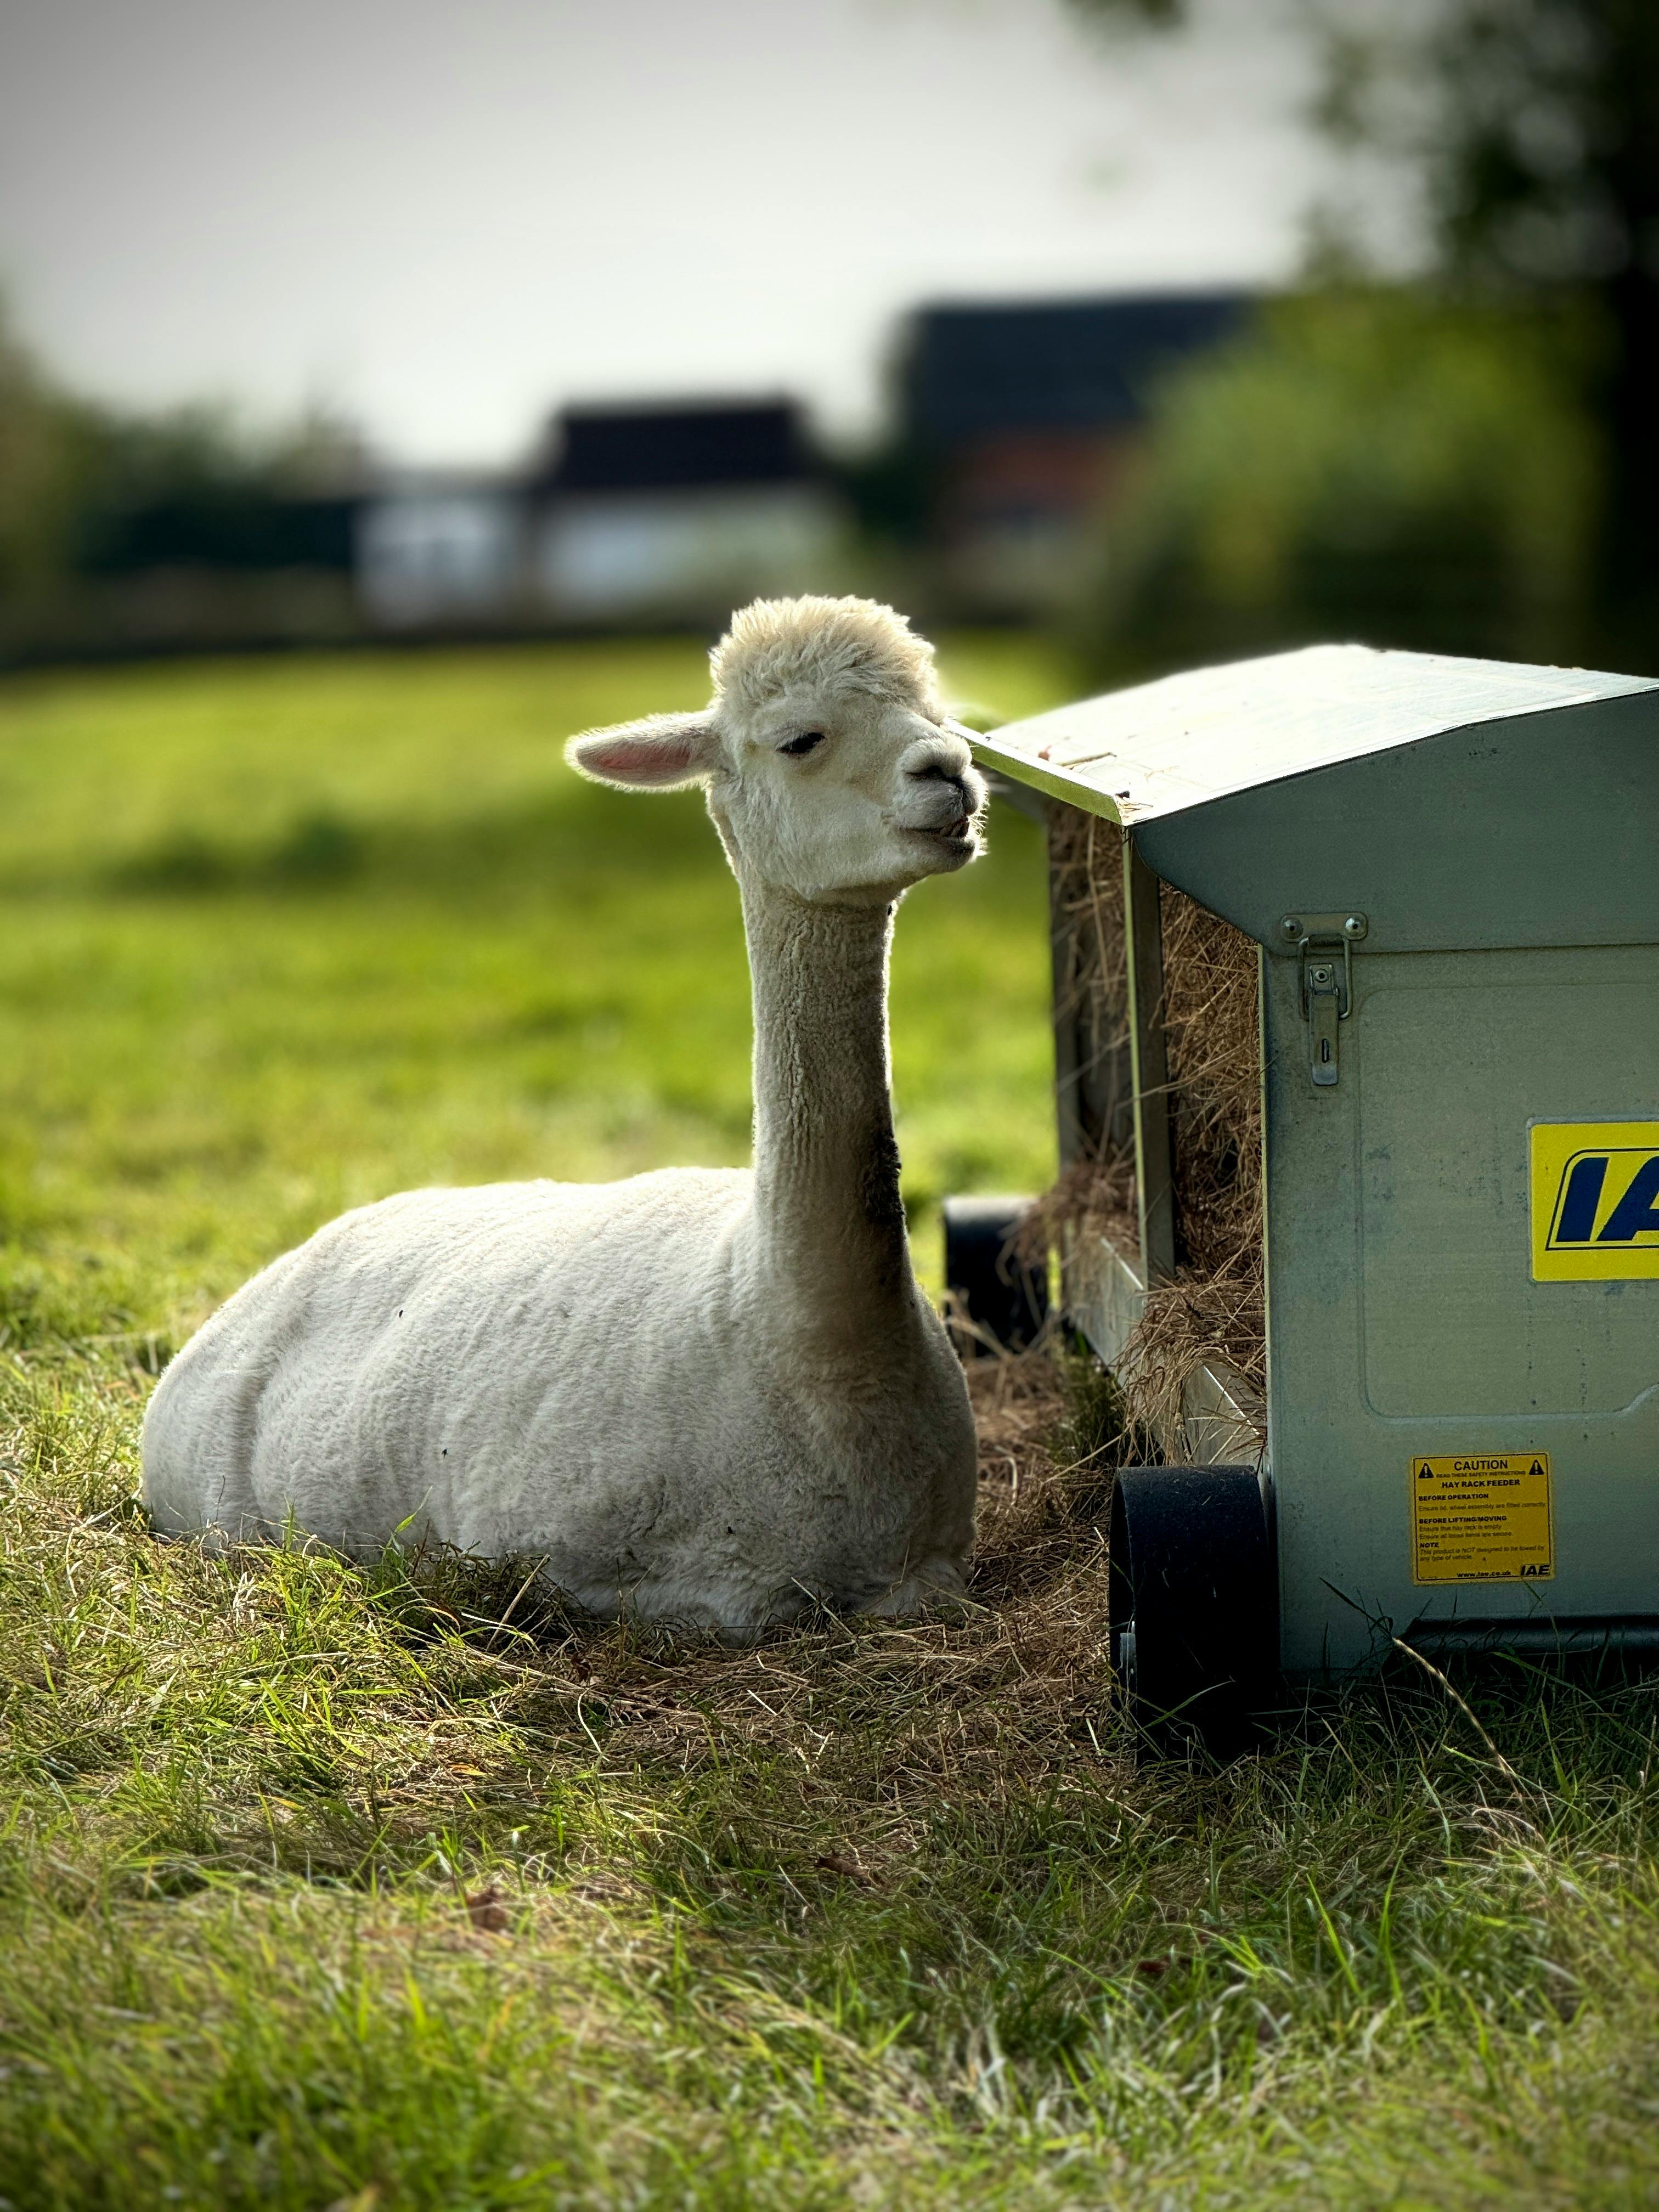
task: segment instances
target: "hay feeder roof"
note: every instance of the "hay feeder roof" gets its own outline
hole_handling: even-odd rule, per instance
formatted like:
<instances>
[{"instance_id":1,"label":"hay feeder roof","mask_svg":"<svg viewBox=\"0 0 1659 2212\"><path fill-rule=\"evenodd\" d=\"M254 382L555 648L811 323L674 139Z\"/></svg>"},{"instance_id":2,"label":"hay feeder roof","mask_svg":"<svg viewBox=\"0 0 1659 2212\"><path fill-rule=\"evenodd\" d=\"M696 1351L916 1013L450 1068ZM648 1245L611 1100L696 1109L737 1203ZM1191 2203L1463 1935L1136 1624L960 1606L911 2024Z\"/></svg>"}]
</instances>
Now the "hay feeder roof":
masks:
<instances>
[{"instance_id":1,"label":"hay feeder roof","mask_svg":"<svg viewBox=\"0 0 1659 2212\"><path fill-rule=\"evenodd\" d=\"M1128 829L1152 868L1269 946L1281 948L1283 917L1294 908L1358 908L1371 915L1372 944L1397 951L1573 943L1653 942L1659 928L1659 682L1626 675L1343 646L1323 646L1167 678L1031 717L975 741L982 766Z\"/></svg>"}]
</instances>

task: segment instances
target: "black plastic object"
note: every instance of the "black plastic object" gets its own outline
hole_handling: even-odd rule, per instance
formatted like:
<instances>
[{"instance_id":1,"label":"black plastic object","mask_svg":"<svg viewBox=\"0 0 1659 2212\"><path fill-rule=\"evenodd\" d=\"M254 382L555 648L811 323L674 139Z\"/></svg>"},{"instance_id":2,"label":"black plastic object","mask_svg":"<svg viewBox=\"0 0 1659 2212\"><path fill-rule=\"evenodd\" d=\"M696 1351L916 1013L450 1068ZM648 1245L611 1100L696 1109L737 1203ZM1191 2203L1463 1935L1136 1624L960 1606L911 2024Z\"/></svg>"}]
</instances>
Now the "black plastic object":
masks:
<instances>
[{"instance_id":1,"label":"black plastic object","mask_svg":"<svg viewBox=\"0 0 1659 2212\"><path fill-rule=\"evenodd\" d=\"M1023 1265L1011 1250L1011 1243L1030 1202L1025 1198L952 1196L945 1199L945 1279L962 1311L995 1346L1011 1351L1026 1348L1035 1339L1048 1311L1047 1269ZM966 1357L993 1347L963 1331L959 1346Z\"/></svg>"},{"instance_id":2,"label":"black plastic object","mask_svg":"<svg viewBox=\"0 0 1659 2212\"><path fill-rule=\"evenodd\" d=\"M1252 1467L1177 1467L1121 1468L1115 1478L1109 1526L1109 1620L1112 1662L1143 1740L1162 1753L1180 1753L1199 1742L1215 1757L1230 1758L1248 1747L1255 1735L1255 1717L1271 1699L1277 1676L1277 1586L1268 1522L1257 1474Z\"/></svg>"}]
</instances>

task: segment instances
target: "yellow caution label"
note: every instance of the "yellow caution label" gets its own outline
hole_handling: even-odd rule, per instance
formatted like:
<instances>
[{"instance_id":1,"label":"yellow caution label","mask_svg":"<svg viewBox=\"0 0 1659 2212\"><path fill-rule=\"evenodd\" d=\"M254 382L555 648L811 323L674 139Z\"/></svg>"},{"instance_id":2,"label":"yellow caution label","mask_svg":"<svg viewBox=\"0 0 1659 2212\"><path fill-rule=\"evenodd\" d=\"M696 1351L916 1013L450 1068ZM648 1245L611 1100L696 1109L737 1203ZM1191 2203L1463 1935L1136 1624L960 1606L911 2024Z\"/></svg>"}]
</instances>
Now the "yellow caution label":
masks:
<instances>
[{"instance_id":1,"label":"yellow caution label","mask_svg":"<svg viewBox=\"0 0 1659 2212\"><path fill-rule=\"evenodd\" d=\"M1413 1581L1421 1583L1553 1578L1554 1564L1550 1459L1544 1452L1413 1459L1411 1464Z\"/></svg>"},{"instance_id":2,"label":"yellow caution label","mask_svg":"<svg viewBox=\"0 0 1659 2212\"><path fill-rule=\"evenodd\" d=\"M1529 1131L1532 1276L1538 1283L1659 1279L1659 1121L1595 1123L1533 1123Z\"/></svg>"}]
</instances>

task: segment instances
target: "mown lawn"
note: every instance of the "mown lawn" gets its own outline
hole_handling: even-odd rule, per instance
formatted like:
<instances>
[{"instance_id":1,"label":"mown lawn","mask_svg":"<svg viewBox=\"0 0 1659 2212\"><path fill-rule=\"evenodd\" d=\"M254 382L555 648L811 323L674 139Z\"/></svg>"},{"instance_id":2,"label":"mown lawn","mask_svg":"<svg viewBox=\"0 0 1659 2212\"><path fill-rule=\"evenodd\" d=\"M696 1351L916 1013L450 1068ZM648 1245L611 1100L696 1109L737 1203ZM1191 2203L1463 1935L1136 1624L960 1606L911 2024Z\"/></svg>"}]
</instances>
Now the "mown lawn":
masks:
<instances>
[{"instance_id":1,"label":"mown lawn","mask_svg":"<svg viewBox=\"0 0 1659 2212\"><path fill-rule=\"evenodd\" d=\"M16 2207L975 2206L1648 2206L1659 2198L1659 1955L1651 1688L1516 1668L1446 1684L1422 1674L1316 1698L1224 1772L1137 1769L1103 1695L1102 1509L1111 1439L1097 1390L1038 1360L980 1370L984 1483L978 1611L916 1629L824 1622L735 1651L572 1623L510 1573L438 1559L357 1568L299 1547L215 1559L151 1541L133 1505L136 1426L154 1365L243 1273L343 1205L415 1182L740 1158L746 1133L746 1005L734 895L694 802L597 793L564 775L557 741L585 723L697 696L696 652L667 644L29 678L0 686L0 2204ZM945 1188L1036 1186L1048 1172L1042 857L1024 824L1000 818L994 860L910 901L901 921L894 1024L908 1194L928 1261ZM959 690L1018 711L1064 682L1029 648L994 640L952 655Z\"/></svg>"}]
</instances>

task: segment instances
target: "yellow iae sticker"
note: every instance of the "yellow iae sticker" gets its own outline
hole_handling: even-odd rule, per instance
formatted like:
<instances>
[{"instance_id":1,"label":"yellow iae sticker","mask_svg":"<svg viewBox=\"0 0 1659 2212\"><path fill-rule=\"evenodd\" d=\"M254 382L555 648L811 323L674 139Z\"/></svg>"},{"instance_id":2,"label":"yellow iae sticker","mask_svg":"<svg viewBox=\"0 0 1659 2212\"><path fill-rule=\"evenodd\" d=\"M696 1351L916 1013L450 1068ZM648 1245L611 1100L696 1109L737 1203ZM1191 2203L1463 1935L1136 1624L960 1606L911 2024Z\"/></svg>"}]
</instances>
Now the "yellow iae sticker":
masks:
<instances>
[{"instance_id":1,"label":"yellow iae sticker","mask_svg":"<svg viewBox=\"0 0 1659 2212\"><path fill-rule=\"evenodd\" d=\"M1413 1580L1419 1583L1553 1578L1554 1571L1550 1460L1544 1452L1413 1459L1411 1468Z\"/></svg>"},{"instance_id":2,"label":"yellow iae sticker","mask_svg":"<svg viewBox=\"0 0 1659 2212\"><path fill-rule=\"evenodd\" d=\"M1539 1283L1659 1279L1659 1121L1623 1122L1533 1123L1530 1127L1530 1211L1533 1279Z\"/></svg>"}]
</instances>

